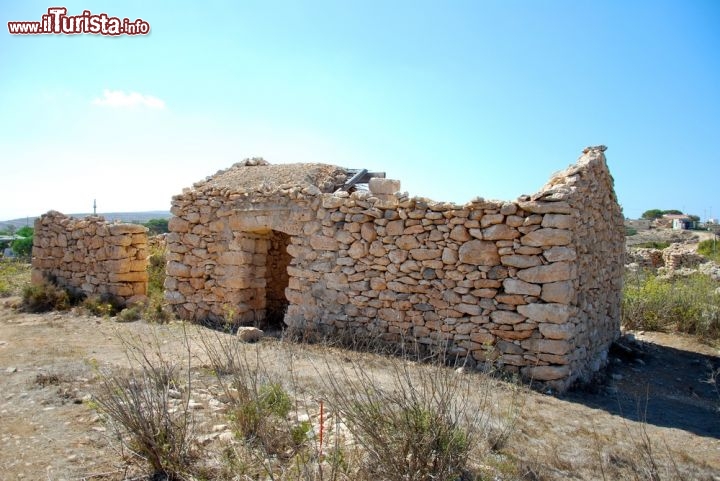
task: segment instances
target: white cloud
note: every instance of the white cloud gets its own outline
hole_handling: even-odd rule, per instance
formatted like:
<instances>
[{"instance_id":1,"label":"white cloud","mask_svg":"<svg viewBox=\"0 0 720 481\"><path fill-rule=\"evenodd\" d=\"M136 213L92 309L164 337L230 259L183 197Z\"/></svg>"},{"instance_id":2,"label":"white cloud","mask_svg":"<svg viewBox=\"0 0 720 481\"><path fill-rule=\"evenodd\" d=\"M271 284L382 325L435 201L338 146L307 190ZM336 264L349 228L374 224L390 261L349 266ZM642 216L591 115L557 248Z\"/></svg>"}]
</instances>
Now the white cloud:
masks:
<instances>
[{"instance_id":1,"label":"white cloud","mask_svg":"<svg viewBox=\"0 0 720 481\"><path fill-rule=\"evenodd\" d=\"M116 108L121 108L141 106L153 109L164 109L166 105L164 101L156 97L148 95L144 95L136 92L131 92L127 93L120 90L109 90L105 89L102 98L95 98L92 103L95 105Z\"/></svg>"}]
</instances>

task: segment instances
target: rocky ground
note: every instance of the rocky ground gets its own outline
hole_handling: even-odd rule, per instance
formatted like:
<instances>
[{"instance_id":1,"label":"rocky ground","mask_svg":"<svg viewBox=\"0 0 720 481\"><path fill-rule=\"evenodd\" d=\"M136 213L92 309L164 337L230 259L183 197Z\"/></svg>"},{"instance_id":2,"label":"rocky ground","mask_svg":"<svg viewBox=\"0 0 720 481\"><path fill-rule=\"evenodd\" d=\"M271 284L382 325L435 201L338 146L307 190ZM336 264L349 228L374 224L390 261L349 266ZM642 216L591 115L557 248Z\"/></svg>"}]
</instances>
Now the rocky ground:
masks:
<instances>
[{"instance_id":1,"label":"rocky ground","mask_svg":"<svg viewBox=\"0 0 720 481\"><path fill-rule=\"evenodd\" d=\"M514 416L508 413L512 434L500 453L517 468L503 470L493 479L589 479L641 479L632 474L650 460L657 465L658 479L687 479L720 480L720 394L716 383L720 369L720 351L683 336L636 332L614 351L609 370L590 386L560 396L500 385L491 398L499 413L511 405L519 408ZM2 479L93 480L143 479L142 463L116 441L111 426L102 419L93 400L99 386L98 370L127 366L127 339L139 340L150 348L156 342L168 353L182 360L184 355L182 323L157 326L141 321L130 323L72 314L28 314L0 306L0 470ZM318 365L336 364L339 359L360 359L370 369L382 372L383 359L373 355L345 354L335 348L299 345L267 337L260 344L263 358L273 376L287 376L289 359L293 359L293 380L306 387L306 399L312 400L318 385ZM199 382L193 390L192 408L202 445L216 452L234 441L217 387ZM188 327L195 367L203 366L203 350L196 341L208 333L201 328ZM307 417L315 422L318 413L309 409Z\"/></svg>"},{"instance_id":2,"label":"rocky ground","mask_svg":"<svg viewBox=\"0 0 720 481\"><path fill-rule=\"evenodd\" d=\"M715 235L711 232L705 231L681 230L667 229L660 229L640 230L634 235L626 237L626 246L631 247L650 242L659 242L680 243L695 244L703 240L710 239Z\"/></svg>"}]
</instances>

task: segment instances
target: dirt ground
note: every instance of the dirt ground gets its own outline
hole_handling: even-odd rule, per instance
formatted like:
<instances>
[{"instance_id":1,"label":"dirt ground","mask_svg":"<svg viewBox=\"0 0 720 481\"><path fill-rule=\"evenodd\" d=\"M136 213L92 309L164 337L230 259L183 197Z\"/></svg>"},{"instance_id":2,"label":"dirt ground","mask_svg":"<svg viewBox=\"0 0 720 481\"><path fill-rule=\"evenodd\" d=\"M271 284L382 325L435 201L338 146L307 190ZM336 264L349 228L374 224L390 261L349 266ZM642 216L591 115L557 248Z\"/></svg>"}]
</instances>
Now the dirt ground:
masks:
<instances>
[{"instance_id":1,"label":"dirt ground","mask_svg":"<svg viewBox=\"0 0 720 481\"><path fill-rule=\"evenodd\" d=\"M637 333L623 344L627 348L613 351L609 369L593 385L558 396L524 389L512 433L503 451L524 467L513 476L493 479L620 479L626 477L628 463L639 463L648 453L664 475L656 479L685 479L720 480L720 392L714 382L720 369L720 351L686 337L653 333ZM170 350L182 354L182 326L179 322L157 327L143 321L120 323L107 319L60 313L28 314L9 308L0 300L0 479L93 480L144 479L140 464L113 439L112 431L94 409L92 399L98 383L97 368L128 364L121 338L156 339ZM318 373L311 366L324 356L335 356L339 353L273 339L262 340L269 350L279 376L286 367L288 356L301 354L296 373L301 382L311 386ZM200 389L196 396L198 413L204 418L198 429L207 431L206 439L223 438L226 420L211 389ZM188 327L189 337L198 336L202 328ZM375 359L367 364L382 370L382 360Z\"/></svg>"}]
</instances>

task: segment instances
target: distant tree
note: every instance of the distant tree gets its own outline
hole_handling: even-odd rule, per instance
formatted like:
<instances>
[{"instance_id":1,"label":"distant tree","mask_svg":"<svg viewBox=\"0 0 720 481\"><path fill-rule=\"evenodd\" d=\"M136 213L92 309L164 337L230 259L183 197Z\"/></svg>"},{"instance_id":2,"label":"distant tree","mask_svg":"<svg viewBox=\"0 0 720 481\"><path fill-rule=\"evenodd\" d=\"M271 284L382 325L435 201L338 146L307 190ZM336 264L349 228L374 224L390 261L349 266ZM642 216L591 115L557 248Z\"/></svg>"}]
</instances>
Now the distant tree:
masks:
<instances>
[{"instance_id":1,"label":"distant tree","mask_svg":"<svg viewBox=\"0 0 720 481\"><path fill-rule=\"evenodd\" d=\"M169 232L168 223L168 219L163 219L160 218L156 219L150 219L143 225L148 228L151 235L156 235Z\"/></svg>"},{"instance_id":2,"label":"distant tree","mask_svg":"<svg viewBox=\"0 0 720 481\"><path fill-rule=\"evenodd\" d=\"M696 215L689 215L689 218L693 221L698 222L700 221L700 217Z\"/></svg>"},{"instance_id":3,"label":"distant tree","mask_svg":"<svg viewBox=\"0 0 720 481\"><path fill-rule=\"evenodd\" d=\"M662 211L662 214L665 215L683 215L683 212L679 210L673 209L669 210L666 210Z\"/></svg>"},{"instance_id":4,"label":"distant tree","mask_svg":"<svg viewBox=\"0 0 720 481\"><path fill-rule=\"evenodd\" d=\"M22 257L29 257L32 252L33 240L34 232L33 228L26 226L15 231L15 235L20 237L19 239L15 239L10 245L11 248L16 255Z\"/></svg>"},{"instance_id":5,"label":"distant tree","mask_svg":"<svg viewBox=\"0 0 720 481\"><path fill-rule=\"evenodd\" d=\"M642 215L642 218L645 219L651 220L661 218L664 212L665 211L663 211L659 209L653 209L645 211Z\"/></svg>"},{"instance_id":6,"label":"distant tree","mask_svg":"<svg viewBox=\"0 0 720 481\"><path fill-rule=\"evenodd\" d=\"M19 229L15 232L15 235L17 235L21 237L30 237L32 238L34 233L34 229L30 227L26 226Z\"/></svg>"}]
</instances>

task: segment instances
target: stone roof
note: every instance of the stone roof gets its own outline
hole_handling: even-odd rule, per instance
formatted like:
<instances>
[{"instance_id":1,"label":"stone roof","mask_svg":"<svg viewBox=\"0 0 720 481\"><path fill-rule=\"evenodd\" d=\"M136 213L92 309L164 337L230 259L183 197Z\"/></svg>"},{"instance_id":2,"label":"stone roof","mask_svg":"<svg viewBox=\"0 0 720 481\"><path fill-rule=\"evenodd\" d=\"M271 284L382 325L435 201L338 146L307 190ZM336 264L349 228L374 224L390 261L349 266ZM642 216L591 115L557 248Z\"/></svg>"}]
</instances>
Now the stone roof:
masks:
<instances>
[{"instance_id":1,"label":"stone roof","mask_svg":"<svg viewBox=\"0 0 720 481\"><path fill-rule=\"evenodd\" d=\"M289 189L305 189L312 186L316 187L322 192L332 192L344 184L349 175L347 169L335 165L316 163L271 164L259 158L244 160L193 185L195 190L206 191L217 189L238 193L285 191Z\"/></svg>"}]
</instances>

